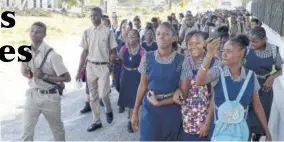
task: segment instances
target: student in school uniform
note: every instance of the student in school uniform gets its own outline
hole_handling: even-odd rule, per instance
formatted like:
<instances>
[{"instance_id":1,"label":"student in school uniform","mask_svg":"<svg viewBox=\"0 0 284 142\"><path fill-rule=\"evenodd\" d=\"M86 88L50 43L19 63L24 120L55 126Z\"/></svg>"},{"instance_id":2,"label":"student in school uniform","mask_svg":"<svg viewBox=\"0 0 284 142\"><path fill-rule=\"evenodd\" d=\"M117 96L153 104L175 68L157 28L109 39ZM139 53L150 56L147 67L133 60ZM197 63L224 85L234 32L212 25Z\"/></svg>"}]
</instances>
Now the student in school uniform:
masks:
<instances>
[{"instance_id":1,"label":"student in school uniform","mask_svg":"<svg viewBox=\"0 0 284 142\"><path fill-rule=\"evenodd\" d=\"M114 64L114 72L113 85L119 93L120 91L120 82L121 66L121 62L118 56L122 47L125 45L127 38L128 31L132 29L132 23L128 22L127 18L121 21L123 22L121 22L119 31L117 31L117 36L116 38L118 46L116 50L117 52L117 56L116 60ZM120 106L119 109L119 113L123 113L125 110L125 108Z\"/></svg>"},{"instance_id":2,"label":"student in school uniform","mask_svg":"<svg viewBox=\"0 0 284 142\"><path fill-rule=\"evenodd\" d=\"M265 29L261 27L256 27L251 30L249 35L251 44L247 53L244 60L243 65L248 69L252 70L256 73L258 81L259 81L261 88L258 93L259 93L259 97L264 109L265 114L267 119L269 119L272 104L273 96L273 91L272 87L274 80L282 74L282 67L283 61L279 52L279 48L274 45L267 42L267 39ZM262 128L260 122L259 122L255 113L251 111L249 119L250 117L251 124L250 128L252 133L257 134L253 136L253 141L259 141L261 136L265 136L265 132ZM272 68L275 67L275 69Z\"/></svg>"},{"instance_id":3,"label":"student in school uniform","mask_svg":"<svg viewBox=\"0 0 284 142\"><path fill-rule=\"evenodd\" d=\"M181 125L182 122L180 110L181 109L179 105L174 103L173 99L173 95L176 90L180 87L184 94L187 94L188 88L187 83L187 79L189 75L189 69L187 60L184 60L184 56L178 53L172 49L172 43L174 39L175 34L175 30L171 24L167 22L160 24L156 32L157 41L158 45L158 50L150 52L146 52L142 58L138 70L141 74L140 84L139 85L133 114L131 123L134 130L138 130L138 123L140 122L139 126L140 138L141 141L177 141L180 139ZM141 105L140 121L138 121L138 115L139 109Z\"/></svg>"},{"instance_id":4,"label":"student in school uniform","mask_svg":"<svg viewBox=\"0 0 284 142\"><path fill-rule=\"evenodd\" d=\"M131 119L131 117L133 113L133 110L135 103L137 91L140 80L140 73L138 72L138 68L140 64L141 57L143 56L144 50L140 45L139 42L140 44L139 32L136 30L132 30L128 32L127 43L126 45L122 47L119 54L122 65L120 81L120 89L118 103L119 106L124 108L125 107L129 108L129 115ZM129 119L128 126L128 132L132 133L134 132L132 128L130 120Z\"/></svg>"},{"instance_id":5,"label":"student in school uniform","mask_svg":"<svg viewBox=\"0 0 284 142\"><path fill-rule=\"evenodd\" d=\"M246 49L249 44L248 38L244 35L240 35L235 38L230 39L225 45L223 50L222 57L223 65L219 67L214 67L208 70L209 65L212 59L216 53L216 50L220 44L220 40L216 39L211 42L207 45L207 54L197 74L196 85L203 85L208 84L210 81L214 88L214 92L213 99L214 103L213 116L210 124L208 137L210 141L215 127L215 122L218 118L216 116L218 113L218 109L224 102L229 100L233 101L235 100L239 101L240 105L246 110L252 103L253 110L257 115L266 134L266 140L271 140L271 135L268 129L267 120L263 108L259 99L258 91L260 87L256 76L254 72L253 75L248 78L248 83L240 99L238 93L239 93L244 83L247 78L249 70L244 68L241 63L246 53ZM249 141L249 131L243 135L248 137ZM247 113L244 113L244 119L249 123L246 118ZM225 88L227 88L227 94L222 90ZM225 84L223 84L222 78L224 79ZM223 85L227 85L224 87L223 89Z\"/></svg>"},{"instance_id":6,"label":"student in school uniform","mask_svg":"<svg viewBox=\"0 0 284 142\"><path fill-rule=\"evenodd\" d=\"M202 86L197 86L195 81L197 72L203 62L206 52L205 48L206 44L206 34L197 30L195 30L190 32L186 35L187 55L185 59L188 60L190 69L192 71L191 75L188 79L189 90L188 95L185 96L184 101L180 101L178 94L176 92L174 101L182 105L182 112L181 110L183 121L183 131L181 137L181 141L207 141L208 130L211 119L213 112L213 108L212 110L213 105L211 100L212 98L211 91L212 91L210 83L206 85ZM210 66L211 68L220 64L216 57L211 61Z\"/></svg>"},{"instance_id":7,"label":"student in school uniform","mask_svg":"<svg viewBox=\"0 0 284 142\"><path fill-rule=\"evenodd\" d=\"M107 123L112 123L113 119L113 113L109 96L110 84L109 78L110 74L110 65L114 62L116 55L116 51L117 43L115 38L115 34L110 31L110 29L103 26L102 21L102 10L98 7L94 7L96 8L91 9L91 19L93 26L84 31L80 45L83 49L81 55L80 64L79 68L82 68L86 59L87 59L86 71L87 75L87 81L89 89L90 95L90 103L93 115L93 122L91 126L87 128L87 131L90 132L94 131L102 127L100 116L100 98L104 105L106 116Z\"/></svg>"},{"instance_id":8,"label":"student in school uniform","mask_svg":"<svg viewBox=\"0 0 284 142\"><path fill-rule=\"evenodd\" d=\"M217 28L218 37L220 38L221 42L219 48L217 50L217 58L218 56L220 60L222 56L222 51L225 43L229 40L229 27L225 25L221 26Z\"/></svg>"},{"instance_id":9,"label":"student in school uniform","mask_svg":"<svg viewBox=\"0 0 284 142\"><path fill-rule=\"evenodd\" d=\"M142 43L142 47L148 52L150 51L154 51L157 50L158 47L156 41L155 43L154 38L155 34L153 29L146 29L145 34L145 42Z\"/></svg>"},{"instance_id":10,"label":"student in school uniform","mask_svg":"<svg viewBox=\"0 0 284 142\"><path fill-rule=\"evenodd\" d=\"M22 63L21 70L22 75L29 79L29 84L30 88L26 92L26 100L24 108L23 118L22 125L23 130L21 140L26 141L34 141L34 136L35 128L38 120L41 114L45 117L48 123L53 135L54 141L65 141L65 130L63 122L61 118L61 97L59 91L55 85L48 83L51 82L57 83L64 82L70 82L71 78L69 72L64 64L61 56L50 48L53 48L43 41L46 36L46 31L47 29L45 24L41 22L36 22L32 24L30 31L31 45L31 50L32 58L30 62L26 63ZM43 65L43 62L46 55L46 59Z\"/></svg>"}]
</instances>

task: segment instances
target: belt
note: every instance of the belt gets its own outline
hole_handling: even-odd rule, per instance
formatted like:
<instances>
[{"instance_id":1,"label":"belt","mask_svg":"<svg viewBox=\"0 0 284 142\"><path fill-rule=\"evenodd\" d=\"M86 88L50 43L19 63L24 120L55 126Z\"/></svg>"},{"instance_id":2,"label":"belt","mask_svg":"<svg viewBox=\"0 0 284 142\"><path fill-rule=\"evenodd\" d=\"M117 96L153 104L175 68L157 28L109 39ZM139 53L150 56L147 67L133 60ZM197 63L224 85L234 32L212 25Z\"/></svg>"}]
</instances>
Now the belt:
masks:
<instances>
[{"instance_id":1,"label":"belt","mask_svg":"<svg viewBox=\"0 0 284 142\"><path fill-rule=\"evenodd\" d=\"M48 89L48 90L36 88L34 90L39 93L44 94L56 94L58 92L56 88Z\"/></svg>"},{"instance_id":2,"label":"belt","mask_svg":"<svg viewBox=\"0 0 284 142\"><path fill-rule=\"evenodd\" d=\"M96 62L88 60L88 62L89 62L96 65L106 65L110 63L106 62Z\"/></svg>"},{"instance_id":3,"label":"belt","mask_svg":"<svg viewBox=\"0 0 284 142\"><path fill-rule=\"evenodd\" d=\"M167 94L161 94L155 95L155 94L153 90L152 92L150 89L149 94L150 92L153 96L154 94L156 98L156 99L160 100L168 98L173 96L174 94L174 92Z\"/></svg>"},{"instance_id":4,"label":"belt","mask_svg":"<svg viewBox=\"0 0 284 142\"><path fill-rule=\"evenodd\" d=\"M257 78L265 79L269 76L277 72L275 65L274 63L272 66L272 71L270 73L263 75L257 75L256 74Z\"/></svg>"},{"instance_id":5,"label":"belt","mask_svg":"<svg viewBox=\"0 0 284 142\"><path fill-rule=\"evenodd\" d=\"M129 71L133 71L138 69L136 68L129 68L124 66L125 69Z\"/></svg>"},{"instance_id":6,"label":"belt","mask_svg":"<svg viewBox=\"0 0 284 142\"><path fill-rule=\"evenodd\" d=\"M265 79L269 76L270 76L270 72L269 74L261 75L255 75L258 77L256 78Z\"/></svg>"}]
</instances>

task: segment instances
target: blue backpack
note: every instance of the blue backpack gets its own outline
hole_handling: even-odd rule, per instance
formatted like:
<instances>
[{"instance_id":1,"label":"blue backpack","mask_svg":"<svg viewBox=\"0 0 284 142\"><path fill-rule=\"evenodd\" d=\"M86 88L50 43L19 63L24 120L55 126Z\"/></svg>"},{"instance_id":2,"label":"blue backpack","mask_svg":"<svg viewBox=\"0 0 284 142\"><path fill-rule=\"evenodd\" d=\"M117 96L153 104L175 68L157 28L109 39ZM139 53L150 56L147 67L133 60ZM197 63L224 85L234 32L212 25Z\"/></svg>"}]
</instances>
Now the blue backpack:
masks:
<instances>
[{"instance_id":1,"label":"blue backpack","mask_svg":"<svg viewBox=\"0 0 284 142\"><path fill-rule=\"evenodd\" d=\"M244 108L240 103L240 101L251 77L253 72L250 69L241 89L237 97L234 101L229 100L226 84L224 74L221 67L219 69L221 73L221 81L223 89L225 100L225 102L219 106L219 109L214 102L214 111L218 109L218 121L216 116L216 112L214 112L215 124L215 126L211 141L247 141L249 137L249 131L248 126L246 120L248 113L248 106L245 110Z\"/></svg>"}]
</instances>

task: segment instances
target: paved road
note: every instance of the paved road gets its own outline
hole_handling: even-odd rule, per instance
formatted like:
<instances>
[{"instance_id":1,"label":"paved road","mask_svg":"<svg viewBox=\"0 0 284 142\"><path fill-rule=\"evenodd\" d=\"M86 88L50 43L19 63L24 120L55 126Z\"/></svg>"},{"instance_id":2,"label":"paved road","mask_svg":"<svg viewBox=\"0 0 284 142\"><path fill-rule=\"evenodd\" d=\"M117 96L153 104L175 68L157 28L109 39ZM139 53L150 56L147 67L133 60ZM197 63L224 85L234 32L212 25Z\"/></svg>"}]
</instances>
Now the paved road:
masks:
<instances>
[{"instance_id":1,"label":"paved road","mask_svg":"<svg viewBox=\"0 0 284 142\"><path fill-rule=\"evenodd\" d=\"M62 118L65 126L66 134L66 139L69 141L107 141L118 141L116 140L125 141L133 141L138 140L138 133L133 133L131 134L127 132L127 111L120 115L118 112L118 108L117 103L118 93L113 90L111 96L111 100L114 112L114 120L111 124L107 124L105 115L103 107L101 110L101 116L102 120L103 128L93 132L87 132L86 130L88 126L92 123L92 117L91 113L85 114L83 115L79 112L82 107L84 103L84 98L83 91L74 92L67 94L62 97ZM19 141L21 136L21 125L22 113L20 113L15 119L2 121L1 124L1 132L2 141ZM35 132L35 141L49 141L53 140L52 134L44 117L41 115L37 124ZM17 108L22 110L22 106Z\"/></svg>"}]
</instances>

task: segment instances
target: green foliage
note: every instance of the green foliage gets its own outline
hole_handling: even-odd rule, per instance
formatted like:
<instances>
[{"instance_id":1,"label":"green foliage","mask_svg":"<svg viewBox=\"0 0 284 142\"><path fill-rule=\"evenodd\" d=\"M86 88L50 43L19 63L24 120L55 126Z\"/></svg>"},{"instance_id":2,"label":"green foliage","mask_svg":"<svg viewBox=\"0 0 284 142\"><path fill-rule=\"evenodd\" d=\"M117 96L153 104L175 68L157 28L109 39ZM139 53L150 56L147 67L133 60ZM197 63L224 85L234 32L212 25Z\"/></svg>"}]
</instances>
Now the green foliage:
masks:
<instances>
[{"instance_id":1,"label":"green foliage","mask_svg":"<svg viewBox=\"0 0 284 142\"><path fill-rule=\"evenodd\" d=\"M50 17L52 16L52 12L50 11L45 11L41 9L32 9L28 10L15 10L16 15L19 16L31 16L46 17Z\"/></svg>"},{"instance_id":2,"label":"green foliage","mask_svg":"<svg viewBox=\"0 0 284 142\"><path fill-rule=\"evenodd\" d=\"M63 0L64 3L67 4L68 8L72 7L73 6L78 6L80 3L79 4L77 0Z\"/></svg>"}]
</instances>

